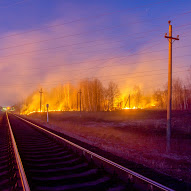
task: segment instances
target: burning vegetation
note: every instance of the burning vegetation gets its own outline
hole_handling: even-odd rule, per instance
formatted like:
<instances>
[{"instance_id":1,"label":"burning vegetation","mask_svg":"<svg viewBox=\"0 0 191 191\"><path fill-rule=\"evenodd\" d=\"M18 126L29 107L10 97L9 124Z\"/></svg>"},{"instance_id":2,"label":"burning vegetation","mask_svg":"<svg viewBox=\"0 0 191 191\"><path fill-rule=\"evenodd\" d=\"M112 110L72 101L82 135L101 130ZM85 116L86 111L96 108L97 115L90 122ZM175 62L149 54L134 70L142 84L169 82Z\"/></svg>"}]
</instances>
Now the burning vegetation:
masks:
<instances>
[{"instance_id":1,"label":"burning vegetation","mask_svg":"<svg viewBox=\"0 0 191 191\"><path fill-rule=\"evenodd\" d=\"M103 86L102 82L100 80L96 79L93 80L85 79L75 86L71 84L59 85L49 90L43 88L43 92L41 98L41 110L40 107L40 97L39 90L34 91L33 93L26 98L23 102L18 104L19 109L21 114L28 114L36 112L46 112L46 104L50 104L49 111L75 111L80 110L80 104L82 111L112 111L116 110L137 109L151 108L152 109L166 109L167 89L165 85L163 90L159 89L155 90L152 94L148 95L144 94L142 89L138 86L134 86L133 91L131 91L131 94L126 95L118 89L118 85L114 82L110 82L107 87ZM188 84L187 86L183 85L182 81L176 78L173 82L173 109L181 110L186 109L184 110L191 108L191 86Z\"/></svg>"}]
</instances>

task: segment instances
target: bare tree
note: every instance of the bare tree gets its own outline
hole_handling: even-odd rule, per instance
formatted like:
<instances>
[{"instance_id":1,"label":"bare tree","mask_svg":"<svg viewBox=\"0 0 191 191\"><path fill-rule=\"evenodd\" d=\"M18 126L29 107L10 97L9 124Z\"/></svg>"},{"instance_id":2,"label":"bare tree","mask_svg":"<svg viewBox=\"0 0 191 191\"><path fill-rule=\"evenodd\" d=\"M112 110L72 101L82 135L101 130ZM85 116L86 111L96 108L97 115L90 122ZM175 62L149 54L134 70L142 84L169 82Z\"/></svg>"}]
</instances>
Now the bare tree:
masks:
<instances>
[{"instance_id":1,"label":"bare tree","mask_svg":"<svg viewBox=\"0 0 191 191\"><path fill-rule=\"evenodd\" d=\"M182 82L179 78L175 78L177 79L173 79L172 90L172 108L178 110L180 109L181 111L183 108L183 103L184 99L183 96L184 94Z\"/></svg>"},{"instance_id":2,"label":"bare tree","mask_svg":"<svg viewBox=\"0 0 191 191\"><path fill-rule=\"evenodd\" d=\"M109 83L107 91L108 106L108 110L113 110L115 105L114 105L117 101L119 98L120 94L119 89L117 84L111 81L110 83L109 81Z\"/></svg>"},{"instance_id":3,"label":"bare tree","mask_svg":"<svg viewBox=\"0 0 191 191\"><path fill-rule=\"evenodd\" d=\"M140 104L142 96L142 94L141 90L139 86L134 86L133 93L134 100L135 102L135 106L138 108Z\"/></svg>"},{"instance_id":4,"label":"bare tree","mask_svg":"<svg viewBox=\"0 0 191 191\"><path fill-rule=\"evenodd\" d=\"M153 99L156 104L156 107L160 109L164 109L165 108L165 104L166 100L164 98L164 91L162 91L159 89L155 91L154 91L153 95Z\"/></svg>"}]
</instances>

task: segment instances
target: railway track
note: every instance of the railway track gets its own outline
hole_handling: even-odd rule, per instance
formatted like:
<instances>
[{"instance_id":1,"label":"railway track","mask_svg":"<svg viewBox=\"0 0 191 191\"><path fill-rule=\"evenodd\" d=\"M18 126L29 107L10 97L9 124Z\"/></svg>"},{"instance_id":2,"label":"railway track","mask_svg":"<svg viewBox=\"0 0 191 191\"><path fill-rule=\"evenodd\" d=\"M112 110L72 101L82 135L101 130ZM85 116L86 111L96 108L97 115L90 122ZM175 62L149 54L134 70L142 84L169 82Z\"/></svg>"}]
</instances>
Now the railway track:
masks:
<instances>
[{"instance_id":1,"label":"railway track","mask_svg":"<svg viewBox=\"0 0 191 191\"><path fill-rule=\"evenodd\" d=\"M6 116L4 115L0 123L0 189L1 191L6 190L22 190L21 182L19 173L16 162L12 144L10 134L7 123L6 122Z\"/></svg>"},{"instance_id":2,"label":"railway track","mask_svg":"<svg viewBox=\"0 0 191 191\"><path fill-rule=\"evenodd\" d=\"M19 153L15 154L18 161L17 163L20 174L23 190L74 190L92 191L97 190L119 191L126 190L165 190L171 191L172 189L166 187L141 175L115 163L109 160L75 144L32 123L23 119L18 116L8 115L7 113L7 122L9 126L9 131L5 126L4 130L8 133L7 137L11 137L13 144L15 141L15 145L14 151Z\"/></svg>"}]
</instances>

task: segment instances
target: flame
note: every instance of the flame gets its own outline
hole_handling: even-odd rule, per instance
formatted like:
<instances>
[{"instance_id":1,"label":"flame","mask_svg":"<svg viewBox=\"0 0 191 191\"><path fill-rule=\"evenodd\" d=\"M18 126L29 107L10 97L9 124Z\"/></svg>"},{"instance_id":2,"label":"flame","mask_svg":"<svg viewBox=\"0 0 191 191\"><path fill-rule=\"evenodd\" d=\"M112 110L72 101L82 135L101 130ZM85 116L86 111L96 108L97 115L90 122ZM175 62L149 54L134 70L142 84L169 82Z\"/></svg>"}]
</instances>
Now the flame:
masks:
<instances>
[{"instance_id":1,"label":"flame","mask_svg":"<svg viewBox=\"0 0 191 191\"><path fill-rule=\"evenodd\" d=\"M40 110L37 111L33 110L35 111L31 111L26 113L24 112L20 114L22 115L24 114L29 115L35 113L46 113L47 111L38 111ZM58 112L63 111L65 110L55 109L53 110L48 110L49 113L50 112Z\"/></svg>"},{"instance_id":2,"label":"flame","mask_svg":"<svg viewBox=\"0 0 191 191\"><path fill-rule=\"evenodd\" d=\"M123 110L136 109L142 109L144 108L140 108L133 106L135 107L130 108L128 107L122 108Z\"/></svg>"},{"instance_id":3,"label":"flame","mask_svg":"<svg viewBox=\"0 0 191 191\"><path fill-rule=\"evenodd\" d=\"M29 115L33 113L42 113L47 112L46 104L48 103L49 105L48 111L50 112L71 111L77 111L77 102L78 88L74 88L72 85L68 84L64 85L59 85L51 89L49 92L44 89L43 91L41 103L41 112L40 109L40 95L38 90L37 90L25 100L25 102L22 106L21 110L21 114L24 114ZM109 100L106 98L103 102L99 103L102 104L102 111L123 110L133 110L151 108L156 108L157 106L157 102L151 98L153 97L151 96L147 96L141 95L140 90L141 89L137 88L131 94L130 103L129 102L128 100L129 94L125 96L124 97L124 93L120 94L121 95L116 98L118 99L114 99L113 105L109 107ZM91 108L95 109L94 106L96 105L91 105L88 109L87 106L82 107L82 110L88 111L92 111ZM83 99L84 94L88 92L87 91L86 86L82 94L82 104L87 100L83 100ZM89 102L92 101L93 97L91 99L87 97L85 98L88 99L88 104L92 104ZM129 106L129 104L133 106L131 107L126 107L127 104ZM87 94L89 96L93 96L88 94ZM79 104L78 106L78 111L79 109Z\"/></svg>"}]
</instances>

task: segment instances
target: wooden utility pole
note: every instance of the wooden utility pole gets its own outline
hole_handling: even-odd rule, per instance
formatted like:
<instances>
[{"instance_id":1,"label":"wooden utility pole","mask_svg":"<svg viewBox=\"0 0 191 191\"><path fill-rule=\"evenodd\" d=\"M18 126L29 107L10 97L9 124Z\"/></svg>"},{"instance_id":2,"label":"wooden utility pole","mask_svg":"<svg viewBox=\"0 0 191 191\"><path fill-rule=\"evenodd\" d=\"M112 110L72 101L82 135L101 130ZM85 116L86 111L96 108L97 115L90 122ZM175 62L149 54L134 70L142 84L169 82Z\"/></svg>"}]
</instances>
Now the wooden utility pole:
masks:
<instances>
[{"instance_id":1,"label":"wooden utility pole","mask_svg":"<svg viewBox=\"0 0 191 191\"><path fill-rule=\"evenodd\" d=\"M79 92L80 96L80 113L81 111L81 93L82 95L81 88Z\"/></svg>"},{"instance_id":2,"label":"wooden utility pole","mask_svg":"<svg viewBox=\"0 0 191 191\"><path fill-rule=\"evenodd\" d=\"M78 91L77 93L77 112L78 110Z\"/></svg>"},{"instance_id":3,"label":"wooden utility pole","mask_svg":"<svg viewBox=\"0 0 191 191\"><path fill-rule=\"evenodd\" d=\"M167 129L166 133L167 145L167 151L171 150L170 149L170 145L171 131L171 117L172 101L172 44L175 40L179 40L179 35L177 35L177 38L172 37L172 28L171 21L168 21L169 25L169 35L168 37L166 32L165 37L166 38L167 38L169 42L169 56L168 73L168 94L167 111Z\"/></svg>"},{"instance_id":4,"label":"wooden utility pole","mask_svg":"<svg viewBox=\"0 0 191 191\"><path fill-rule=\"evenodd\" d=\"M49 123L49 119L48 112L49 104L46 104L47 110L47 123Z\"/></svg>"},{"instance_id":5,"label":"wooden utility pole","mask_svg":"<svg viewBox=\"0 0 191 191\"><path fill-rule=\"evenodd\" d=\"M77 94L77 112L78 110L78 94L80 94L80 113L81 111L81 93L82 95L81 88L80 90Z\"/></svg>"},{"instance_id":6,"label":"wooden utility pole","mask_svg":"<svg viewBox=\"0 0 191 191\"><path fill-rule=\"evenodd\" d=\"M129 110L130 108L130 93L129 95Z\"/></svg>"},{"instance_id":7,"label":"wooden utility pole","mask_svg":"<svg viewBox=\"0 0 191 191\"><path fill-rule=\"evenodd\" d=\"M129 110L130 108L130 93L124 107L126 107L126 106L129 100Z\"/></svg>"},{"instance_id":8,"label":"wooden utility pole","mask_svg":"<svg viewBox=\"0 0 191 191\"><path fill-rule=\"evenodd\" d=\"M40 111L41 113L41 109L42 97L42 92L43 94L42 87L40 91L39 90L40 96Z\"/></svg>"}]
</instances>

